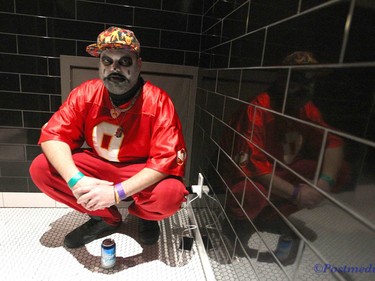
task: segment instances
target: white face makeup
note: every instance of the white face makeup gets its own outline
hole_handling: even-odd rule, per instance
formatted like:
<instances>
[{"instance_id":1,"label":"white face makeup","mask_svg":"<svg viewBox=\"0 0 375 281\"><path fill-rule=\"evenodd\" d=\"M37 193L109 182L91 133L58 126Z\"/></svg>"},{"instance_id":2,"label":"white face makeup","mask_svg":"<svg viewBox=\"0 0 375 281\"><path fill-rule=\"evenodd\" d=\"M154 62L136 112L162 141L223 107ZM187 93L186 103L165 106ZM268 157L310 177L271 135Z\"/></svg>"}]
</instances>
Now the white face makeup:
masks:
<instances>
[{"instance_id":1,"label":"white face makeup","mask_svg":"<svg viewBox=\"0 0 375 281\"><path fill-rule=\"evenodd\" d=\"M100 56L99 71L99 76L102 80L106 88L113 94L117 95L121 95L125 93L131 89L137 82L140 73L141 67L141 58L138 58L137 55L126 49L109 49L102 52Z\"/></svg>"}]
</instances>

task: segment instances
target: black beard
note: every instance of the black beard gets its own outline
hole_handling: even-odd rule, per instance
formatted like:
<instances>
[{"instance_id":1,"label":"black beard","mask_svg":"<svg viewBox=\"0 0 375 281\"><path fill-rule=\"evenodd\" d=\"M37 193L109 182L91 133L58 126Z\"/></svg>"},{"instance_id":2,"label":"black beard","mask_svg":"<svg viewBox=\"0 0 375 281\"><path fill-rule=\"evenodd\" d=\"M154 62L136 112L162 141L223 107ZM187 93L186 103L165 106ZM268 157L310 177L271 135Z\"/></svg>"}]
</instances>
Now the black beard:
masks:
<instances>
[{"instance_id":1,"label":"black beard","mask_svg":"<svg viewBox=\"0 0 375 281\"><path fill-rule=\"evenodd\" d=\"M120 83L125 82L129 82L129 80L123 75L119 73L112 73L110 74L103 79L106 80L107 80L111 82Z\"/></svg>"},{"instance_id":2,"label":"black beard","mask_svg":"<svg viewBox=\"0 0 375 281\"><path fill-rule=\"evenodd\" d=\"M119 106L127 102L132 98L133 98L139 89L143 86L144 82L144 80L139 75L137 83L128 91L120 95L116 95L110 92L109 91L110 97L111 99L116 106Z\"/></svg>"}]
</instances>

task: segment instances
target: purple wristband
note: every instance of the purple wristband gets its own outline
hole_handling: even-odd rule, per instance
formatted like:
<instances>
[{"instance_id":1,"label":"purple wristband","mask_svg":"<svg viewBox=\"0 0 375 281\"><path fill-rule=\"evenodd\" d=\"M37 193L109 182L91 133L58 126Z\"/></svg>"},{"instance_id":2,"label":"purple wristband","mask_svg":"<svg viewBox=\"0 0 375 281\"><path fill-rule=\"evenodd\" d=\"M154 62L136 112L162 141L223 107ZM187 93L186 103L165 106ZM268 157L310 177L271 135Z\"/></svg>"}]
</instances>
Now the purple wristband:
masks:
<instances>
[{"instance_id":1,"label":"purple wristband","mask_svg":"<svg viewBox=\"0 0 375 281\"><path fill-rule=\"evenodd\" d=\"M297 199L301 186L297 184L298 185L294 185L293 188L293 192L291 198L292 201L298 200Z\"/></svg>"},{"instance_id":2,"label":"purple wristband","mask_svg":"<svg viewBox=\"0 0 375 281\"><path fill-rule=\"evenodd\" d=\"M114 186L118 194L119 198L120 201L124 200L127 197L121 183L117 183L119 184L115 184L115 186Z\"/></svg>"}]
</instances>

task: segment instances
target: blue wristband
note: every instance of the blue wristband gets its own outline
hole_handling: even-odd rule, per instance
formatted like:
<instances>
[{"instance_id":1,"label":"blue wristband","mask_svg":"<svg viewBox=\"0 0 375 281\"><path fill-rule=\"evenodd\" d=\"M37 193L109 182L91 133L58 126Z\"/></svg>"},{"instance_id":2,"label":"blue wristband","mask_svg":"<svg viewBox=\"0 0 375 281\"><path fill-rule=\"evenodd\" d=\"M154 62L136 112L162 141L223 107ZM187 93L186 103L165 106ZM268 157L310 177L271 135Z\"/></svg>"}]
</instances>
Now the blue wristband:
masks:
<instances>
[{"instance_id":1,"label":"blue wristband","mask_svg":"<svg viewBox=\"0 0 375 281\"><path fill-rule=\"evenodd\" d=\"M320 179L324 180L325 181L329 184L330 187L333 187L336 183L336 182L332 177L322 173L320 177Z\"/></svg>"},{"instance_id":2,"label":"blue wristband","mask_svg":"<svg viewBox=\"0 0 375 281\"><path fill-rule=\"evenodd\" d=\"M69 183L67 183L70 189L71 189L75 186L77 182L85 176L82 172L79 172L71 178L68 182Z\"/></svg>"}]
</instances>

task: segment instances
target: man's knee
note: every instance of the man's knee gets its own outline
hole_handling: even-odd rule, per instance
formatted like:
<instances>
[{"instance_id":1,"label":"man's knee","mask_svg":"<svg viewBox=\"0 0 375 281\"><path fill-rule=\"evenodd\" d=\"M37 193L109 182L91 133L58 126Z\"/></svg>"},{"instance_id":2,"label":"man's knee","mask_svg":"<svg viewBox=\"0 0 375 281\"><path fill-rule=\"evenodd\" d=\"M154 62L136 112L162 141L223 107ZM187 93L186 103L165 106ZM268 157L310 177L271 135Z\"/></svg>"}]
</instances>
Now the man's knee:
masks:
<instances>
[{"instance_id":1,"label":"man's knee","mask_svg":"<svg viewBox=\"0 0 375 281\"><path fill-rule=\"evenodd\" d=\"M45 156L44 154L40 154L33 160L29 168L29 171L30 175L34 182L36 181L44 175L49 167L48 161Z\"/></svg>"},{"instance_id":2,"label":"man's knee","mask_svg":"<svg viewBox=\"0 0 375 281\"><path fill-rule=\"evenodd\" d=\"M156 200L161 213L165 213L172 214L176 212L180 207L182 203L186 200L185 197L189 194L184 184L180 180L173 178L168 178L163 180L158 184L154 190L156 193Z\"/></svg>"}]
</instances>

